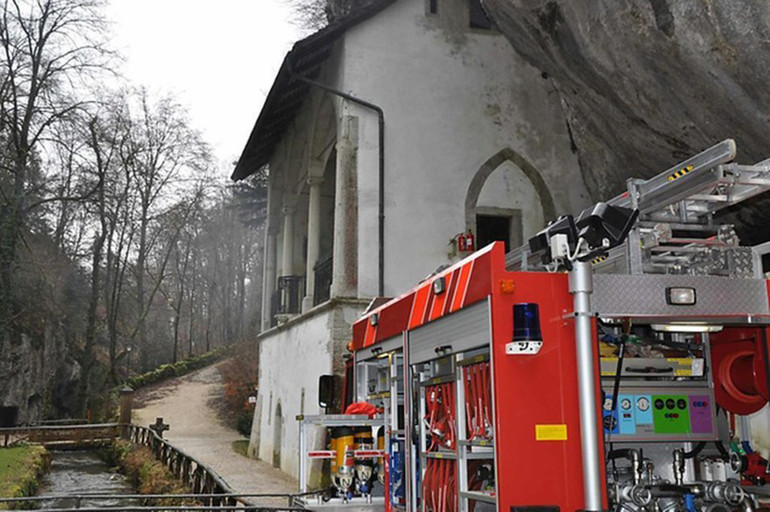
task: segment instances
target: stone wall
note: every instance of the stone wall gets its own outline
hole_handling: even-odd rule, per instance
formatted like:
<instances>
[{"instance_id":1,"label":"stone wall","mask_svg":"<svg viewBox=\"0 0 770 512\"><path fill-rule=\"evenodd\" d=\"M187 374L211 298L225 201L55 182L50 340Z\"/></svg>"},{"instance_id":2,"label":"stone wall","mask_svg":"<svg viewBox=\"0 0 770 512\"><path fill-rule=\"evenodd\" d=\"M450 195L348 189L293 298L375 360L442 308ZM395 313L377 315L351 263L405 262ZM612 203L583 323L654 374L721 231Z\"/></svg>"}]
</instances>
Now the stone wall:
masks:
<instances>
[{"instance_id":1,"label":"stone wall","mask_svg":"<svg viewBox=\"0 0 770 512\"><path fill-rule=\"evenodd\" d=\"M21 343L15 343L8 336L0 335L0 381L0 405L18 407L19 411L17 420L19 424L32 423L48 417L77 417L77 384L79 377L80 367L71 357L64 341L64 337L57 329L50 327L37 336L21 335Z\"/></svg>"}]
</instances>

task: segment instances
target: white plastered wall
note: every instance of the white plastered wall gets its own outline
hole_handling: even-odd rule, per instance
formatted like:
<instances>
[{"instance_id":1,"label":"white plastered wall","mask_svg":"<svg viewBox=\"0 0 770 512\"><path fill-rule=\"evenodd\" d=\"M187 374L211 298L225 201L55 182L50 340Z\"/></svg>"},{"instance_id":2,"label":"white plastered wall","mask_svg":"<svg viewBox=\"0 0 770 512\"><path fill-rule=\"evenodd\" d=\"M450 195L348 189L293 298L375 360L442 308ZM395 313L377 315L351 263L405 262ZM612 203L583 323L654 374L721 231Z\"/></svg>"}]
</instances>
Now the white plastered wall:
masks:
<instances>
[{"instance_id":1,"label":"white plastered wall","mask_svg":"<svg viewBox=\"0 0 770 512\"><path fill-rule=\"evenodd\" d=\"M554 200L557 213L578 212L589 200L569 138L559 99L547 80L518 56L499 33L466 29L464 0L440 2L438 16L426 15L424 0L401 0L371 19L349 30L344 38L342 89L382 107L385 114L385 195L385 294L391 296L406 290L446 261L449 239L466 229L464 201L472 177L489 158L507 147L515 151L540 172ZM377 295L378 263L378 154L376 114L366 109L348 103L346 110L359 117L358 181L359 185L359 297Z\"/></svg>"},{"instance_id":2,"label":"white plastered wall","mask_svg":"<svg viewBox=\"0 0 770 512\"><path fill-rule=\"evenodd\" d=\"M272 463L274 459L275 415L277 406L280 401L283 419L280 437L282 441L280 466L282 470L295 477L298 475L298 425L295 419L297 414L318 414L322 412L316 403L318 376L329 373L332 357L329 325L331 313L317 315L288 329L273 333L260 341L260 368L258 382L258 403L257 412L261 412L261 418L254 417L259 422L260 434L259 458ZM303 392L305 404L301 404Z\"/></svg>"},{"instance_id":3,"label":"white plastered wall","mask_svg":"<svg viewBox=\"0 0 770 512\"><path fill-rule=\"evenodd\" d=\"M364 304L338 304L306 315L282 328L265 333L259 341L260 361L257 400L251 438L250 453L272 464L276 447L274 439L280 439L280 469L296 478L299 472L299 430L296 416L300 414L314 415L324 412L318 405L318 380L321 375L330 374L336 368L332 358L337 354L337 367L342 359L340 354L350 338L351 325L363 311ZM310 448L321 448L324 439L320 430L312 434L308 439ZM276 435L275 410L280 402L282 418L281 433Z\"/></svg>"}]
</instances>

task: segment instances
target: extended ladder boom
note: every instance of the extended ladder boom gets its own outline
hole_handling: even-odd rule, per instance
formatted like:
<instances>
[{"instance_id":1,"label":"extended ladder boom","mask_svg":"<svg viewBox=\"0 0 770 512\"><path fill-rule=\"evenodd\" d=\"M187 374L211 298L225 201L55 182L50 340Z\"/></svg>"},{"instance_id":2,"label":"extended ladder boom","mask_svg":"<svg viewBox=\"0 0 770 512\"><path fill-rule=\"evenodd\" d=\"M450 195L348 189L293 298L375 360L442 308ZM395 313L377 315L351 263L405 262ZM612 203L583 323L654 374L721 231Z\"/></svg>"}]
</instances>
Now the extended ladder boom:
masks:
<instances>
[{"instance_id":1,"label":"extended ladder boom","mask_svg":"<svg viewBox=\"0 0 770 512\"><path fill-rule=\"evenodd\" d=\"M757 250L740 246L732 225L714 223L714 213L758 195L770 189L770 158L753 165L743 165L734 162L737 153L735 140L727 139L647 180L632 178L627 181L627 191L609 201L609 205L639 209L639 220L629 236L627 243L610 251L608 256L593 263L596 272L613 273L658 273L730 275L736 277L754 277L759 273ZM540 265L525 246L510 253L506 259L510 269L536 269Z\"/></svg>"}]
</instances>

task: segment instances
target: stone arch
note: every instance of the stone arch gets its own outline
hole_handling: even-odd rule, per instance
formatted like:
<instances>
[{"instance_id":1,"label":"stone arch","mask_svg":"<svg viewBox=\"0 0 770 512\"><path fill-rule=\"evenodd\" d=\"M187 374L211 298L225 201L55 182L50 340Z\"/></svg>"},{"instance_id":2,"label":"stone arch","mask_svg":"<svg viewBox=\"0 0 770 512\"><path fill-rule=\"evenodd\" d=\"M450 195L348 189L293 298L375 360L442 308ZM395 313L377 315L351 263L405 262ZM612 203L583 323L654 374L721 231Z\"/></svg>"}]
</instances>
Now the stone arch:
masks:
<instances>
[{"instance_id":1,"label":"stone arch","mask_svg":"<svg viewBox=\"0 0 770 512\"><path fill-rule=\"evenodd\" d=\"M511 164L524 175L531 185L538 197L542 212L543 221L547 222L556 218L556 211L552 195L540 172L526 159L511 148L504 148L486 161L476 172L471 181L466 194L465 203L465 224L466 228L476 233L476 219L478 202L485 184L493 173L507 163Z\"/></svg>"},{"instance_id":2,"label":"stone arch","mask_svg":"<svg viewBox=\"0 0 770 512\"><path fill-rule=\"evenodd\" d=\"M324 169L322 188L321 218L320 233L321 238L319 256L322 259L331 257L333 251L334 237L334 224L335 204L336 182L336 150L333 146L327 157Z\"/></svg>"},{"instance_id":3,"label":"stone arch","mask_svg":"<svg viewBox=\"0 0 770 512\"><path fill-rule=\"evenodd\" d=\"M307 175L307 182L313 184L318 202L312 212L313 218L312 233L310 219L308 219L308 228L306 270L307 280L306 297L303 303L303 311L329 299L329 293L334 235L334 222L336 183L336 157L337 121L336 104L329 94L322 93L315 105L309 152Z\"/></svg>"},{"instance_id":4,"label":"stone arch","mask_svg":"<svg viewBox=\"0 0 770 512\"><path fill-rule=\"evenodd\" d=\"M272 463L275 468L280 468L281 464L281 452L283 433L283 420L281 403L279 399L276 405L273 424L273 452Z\"/></svg>"},{"instance_id":5,"label":"stone arch","mask_svg":"<svg viewBox=\"0 0 770 512\"><path fill-rule=\"evenodd\" d=\"M324 94L320 100L315 117L309 157L311 161L321 162L320 168L322 171L330 155L335 146L337 131L337 116L335 104L328 94Z\"/></svg>"}]
</instances>

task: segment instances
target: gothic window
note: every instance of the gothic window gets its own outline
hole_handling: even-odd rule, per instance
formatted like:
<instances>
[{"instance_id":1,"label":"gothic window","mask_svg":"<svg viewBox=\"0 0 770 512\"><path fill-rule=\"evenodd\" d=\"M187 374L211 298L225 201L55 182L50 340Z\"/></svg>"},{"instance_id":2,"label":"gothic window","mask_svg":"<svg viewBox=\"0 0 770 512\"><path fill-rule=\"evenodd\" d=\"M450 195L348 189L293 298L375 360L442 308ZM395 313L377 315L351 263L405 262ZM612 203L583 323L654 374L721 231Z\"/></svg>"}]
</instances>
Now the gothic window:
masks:
<instances>
[{"instance_id":1,"label":"gothic window","mask_svg":"<svg viewBox=\"0 0 770 512\"><path fill-rule=\"evenodd\" d=\"M469 0L469 24L470 28L488 30L493 28L492 22L487 16L481 5L480 0Z\"/></svg>"}]
</instances>

